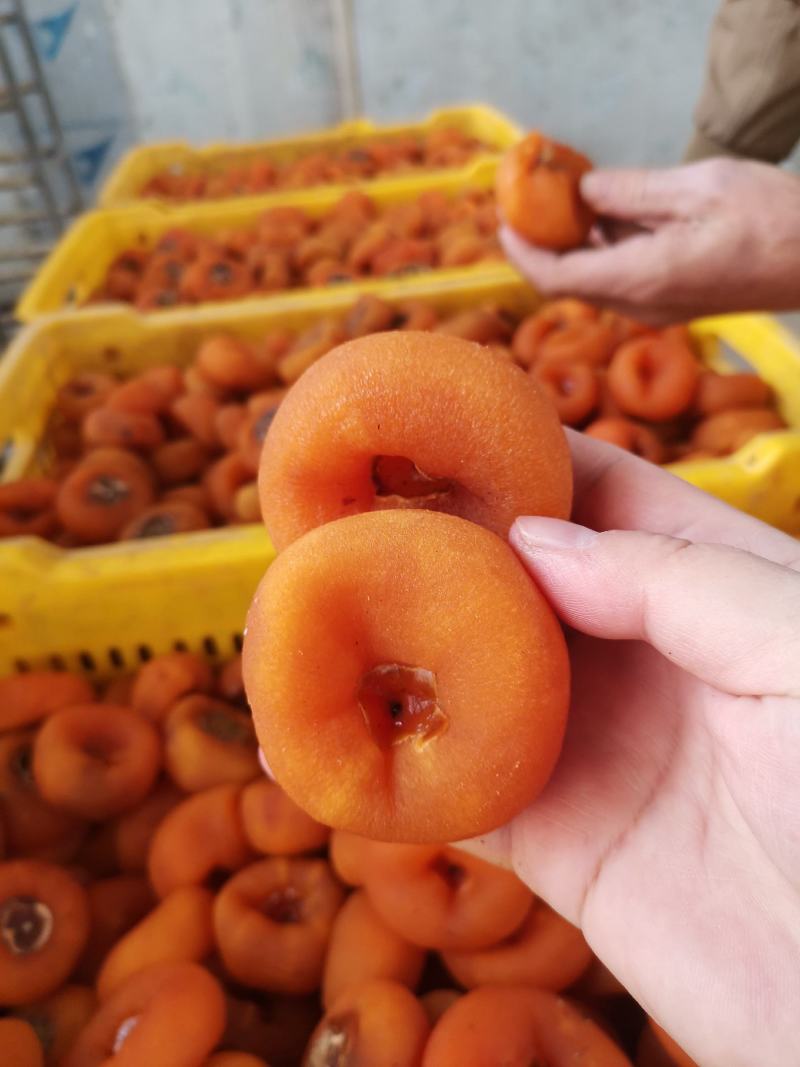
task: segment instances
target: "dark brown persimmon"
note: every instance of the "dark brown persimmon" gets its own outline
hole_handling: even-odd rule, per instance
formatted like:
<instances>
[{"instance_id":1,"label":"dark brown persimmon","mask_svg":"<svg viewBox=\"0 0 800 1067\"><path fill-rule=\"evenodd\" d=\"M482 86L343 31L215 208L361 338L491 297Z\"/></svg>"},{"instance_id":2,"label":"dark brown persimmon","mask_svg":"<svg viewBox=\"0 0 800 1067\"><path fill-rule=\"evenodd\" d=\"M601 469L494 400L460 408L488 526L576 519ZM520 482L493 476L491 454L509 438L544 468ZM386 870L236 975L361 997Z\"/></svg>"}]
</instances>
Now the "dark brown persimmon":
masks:
<instances>
[{"instance_id":1,"label":"dark brown persimmon","mask_svg":"<svg viewBox=\"0 0 800 1067\"><path fill-rule=\"evenodd\" d=\"M772 395L769 385L755 374L747 373L718 374L712 371L705 371L700 375L694 399L694 408L699 415L708 416L732 409L763 408L769 405Z\"/></svg>"},{"instance_id":2,"label":"dark brown persimmon","mask_svg":"<svg viewBox=\"0 0 800 1067\"><path fill-rule=\"evenodd\" d=\"M94 990L89 987L75 984L65 986L47 998L36 1003L17 1009L16 1016L24 1020L34 1029L44 1055L44 1067L60 1067L63 1059L74 1043L78 1035L96 1010L97 1000ZM7 1054L7 1050L0 1030L0 1049ZM5 1062L17 1064L13 1059Z\"/></svg>"},{"instance_id":3,"label":"dark brown persimmon","mask_svg":"<svg viewBox=\"0 0 800 1067\"><path fill-rule=\"evenodd\" d=\"M192 693L208 693L213 687L213 676L210 666L199 656L191 652L173 651L155 657L140 669L135 679L131 696L131 706L138 712L155 721L162 721L169 710L179 699Z\"/></svg>"},{"instance_id":4,"label":"dark brown persimmon","mask_svg":"<svg viewBox=\"0 0 800 1067\"><path fill-rule=\"evenodd\" d=\"M280 379L287 384L292 384L312 365L332 349L343 342L346 338L344 326L338 319L329 316L319 320L299 334L285 355L279 360L277 369Z\"/></svg>"},{"instance_id":5,"label":"dark brown persimmon","mask_svg":"<svg viewBox=\"0 0 800 1067\"><path fill-rule=\"evenodd\" d=\"M164 721L164 761L166 770L174 782L186 792L198 792L218 785L247 783L259 775L256 738L251 717L248 713L215 697L203 694L195 694L183 698L172 707Z\"/></svg>"},{"instance_id":6,"label":"dark brown persimmon","mask_svg":"<svg viewBox=\"0 0 800 1067\"><path fill-rule=\"evenodd\" d=\"M530 243L556 251L562 251L581 246L585 241L596 216L580 196L580 178L594 166L588 158L569 147L549 139L534 130L507 150L500 162L495 179L495 189L499 208L507 223Z\"/></svg>"},{"instance_id":7,"label":"dark brown persimmon","mask_svg":"<svg viewBox=\"0 0 800 1067\"><path fill-rule=\"evenodd\" d=\"M515 931L527 915L533 900L531 892L514 874L453 847L433 845L425 846L380 844L376 842L369 847L369 864L366 871L366 890L373 907L388 926L406 939L422 947L458 951L478 950L495 944Z\"/></svg>"},{"instance_id":8,"label":"dark brown persimmon","mask_svg":"<svg viewBox=\"0 0 800 1067\"><path fill-rule=\"evenodd\" d=\"M5 731L39 722L60 708L93 700L94 692L91 683L83 676L63 671L38 670L12 675L0 679L0 731Z\"/></svg>"},{"instance_id":9,"label":"dark brown persimmon","mask_svg":"<svg viewBox=\"0 0 800 1067\"><path fill-rule=\"evenodd\" d=\"M56 865L33 860L13 860L0 864L0 1003L6 1006L24 1005L48 996L61 986L72 971L86 943L89 930L89 910L86 892L72 876Z\"/></svg>"},{"instance_id":10,"label":"dark brown persimmon","mask_svg":"<svg viewBox=\"0 0 800 1067\"><path fill-rule=\"evenodd\" d=\"M0 537L34 536L45 537L53 534L57 527L57 518L54 506L58 487L57 482L50 478L32 476L0 485Z\"/></svg>"},{"instance_id":11,"label":"dark brown persimmon","mask_svg":"<svg viewBox=\"0 0 800 1067\"><path fill-rule=\"evenodd\" d=\"M156 785L141 804L120 816L113 825L113 840L115 857L119 870L125 873L137 873L146 871L150 844L156 830L166 815L184 799L185 795L170 782L165 780Z\"/></svg>"},{"instance_id":12,"label":"dark brown persimmon","mask_svg":"<svg viewBox=\"0 0 800 1067\"><path fill-rule=\"evenodd\" d=\"M56 510L59 520L68 532L75 535L84 543L91 544L114 540L120 529L138 513L153 502L155 495L153 476L148 466L138 457L121 449L97 448L81 460L61 484L56 497Z\"/></svg>"},{"instance_id":13,"label":"dark brown persimmon","mask_svg":"<svg viewBox=\"0 0 800 1067\"><path fill-rule=\"evenodd\" d=\"M391 329L395 318L395 311L393 307L380 297L374 294L364 293L350 309L344 319L344 329L347 337L351 339L386 330Z\"/></svg>"},{"instance_id":14,"label":"dark brown persimmon","mask_svg":"<svg viewBox=\"0 0 800 1067\"><path fill-rule=\"evenodd\" d=\"M487 986L473 990L458 999L443 1015L433 1029L422 1059L422 1067L483 1067L501 1063L506 1067L526 1067L540 1063L553 1067L570 1067L578 1063L600 1067L632 1067L628 1058L598 1024L581 1014L578 1008L552 993L530 987L513 986Z\"/></svg>"},{"instance_id":15,"label":"dark brown persimmon","mask_svg":"<svg viewBox=\"0 0 800 1067\"><path fill-rule=\"evenodd\" d=\"M148 861L148 871L151 883L159 897L164 897L179 887L204 884L209 879L213 881L220 872L236 871L247 862L250 852L242 827L239 803L240 789L234 786L220 786L190 796L172 809L158 826L152 838Z\"/></svg>"},{"instance_id":16,"label":"dark brown persimmon","mask_svg":"<svg viewBox=\"0 0 800 1067\"><path fill-rule=\"evenodd\" d=\"M69 379L58 391L55 400L55 409L68 420L78 422L91 411L103 404L117 384L116 380L111 376L102 372L84 371Z\"/></svg>"},{"instance_id":17,"label":"dark brown persimmon","mask_svg":"<svg viewBox=\"0 0 800 1067\"><path fill-rule=\"evenodd\" d=\"M29 1022L20 1018L10 1017L0 1018L0 1050L3 1056L3 1063L11 1067L45 1067L44 1053L42 1045L34 1028Z\"/></svg>"},{"instance_id":18,"label":"dark brown persimmon","mask_svg":"<svg viewBox=\"0 0 800 1067\"><path fill-rule=\"evenodd\" d=\"M161 744L155 727L144 717L125 707L96 703L71 706L58 711L49 717L36 736L33 752L34 779L43 797L50 803L75 816L96 820L107 819L134 807L146 797L155 782L161 764Z\"/></svg>"},{"instance_id":19,"label":"dark brown persimmon","mask_svg":"<svg viewBox=\"0 0 800 1067\"><path fill-rule=\"evenodd\" d=\"M427 841L460 840L502 825L534 798L548 779L560 750L568 703L569 669L562 631L551 610L507 545L486 529L453 516L414 510L363 514L320 526L282 552L268 569L249 611L243 661L245 684L261 746L279 784L319 822L383 840ZM482 777L503 782L502 791L476 791L467 785L479 770ZM481 634L475 632L476 617L482 618ZM413 581L398 581L398 575L414 575Z\"/></svg>"},{"instance_id":20,"label":"dark brown persimmon","mask_svg":"<svg viewBox=\"0 0 800 1067\"><path fill-rule=\"evenodd\" d=\"M328 1008L347 990L373 979L388 979L404 985L413 991L419 981L425 960L425 950L409 942L387 926L376 912L364 890L357 890L345 901L334 921L325 962L322 984L322 1003Z\"/></svg>"},{"instance_id":21,"label":"dark brown persimmon","mask_svg":"<svg viewBox=\"0 0 800 1067\"><path fill-rule=\"evenodd\" d=\"M82 1031L62 1063L64 1067L200 1067L216 1046L225 1028L225 999L220 985L205 969L194 963L181 962L154 965L133 975L104 1002Z\"/></svg>"},{"instance_id":22,"label":"dark brown persimmon","mask_svg":"<svg viewBox=\"0 0 800 1067\"><path fill-rule=\"evenodd\" d=\"M241 799L241 813L245 836L255 852L271 855L293 855L317 850L326 844L330 835L329 829L314 820L295 804L276 783L262 777L243 788Z\"/></svg>"},{"instance_id":23,"label":"dark brown persimmon","mask_svg":"<svg viewBox=\"0 0 800 1067\"><path fill-rule=\"evenodd\" d=\"M235 500L238 490L253 479L253 471L251 465L242 456L238 450L228 453L208 467L203 477L202 483L208 494L213 514L219 519L229 521L234 519L236 515Z\"/></svg>"},{"instance_id":24,"label":"dark brown persimmon","mask_svg":"<svg viewBox=\"0 0 800 1067\"><path fill-rule=\"evenodd\" d=\"M223 1048L237 1050L266 1057L270 1067L297 1067L310 1036L320 1017L319 999L316 995L302 997L287 995L271 995L266 997L254 991L252 999L244 999L241 990L235 996L229 995L227 999L227 1026L220 1044Z\"/></svg>"},{"instance_id":25,"label":"dark brown persimmon","mask_svg":"<svg viewBox=\"0 0 800 1067\"><path fill-rule=\"evenodd\" d=\"M377 979L345 991L331 1004L312 1035L302 1061L303 1067L324 1067L328 1065L363 1064L372 1067L419 1067L430 1029L426 1013L417 998L401 983Z\"/></svg>"},{"instance_id":26,"label":"dark brown persimmon","mask_svg":"<svg viewBox=\"0 0 800 1067\"><path fill-rule=\"evenodd\" d=\"M561 420L566 425L575 426L585 421L595 409L599 401L600 387L596 374L592 367L582 362L555 361L538 363L532 373L548 393Z\"/></svg>"},{"instance_id":27,"label":"dark brown persimmon","mask_svg":"<svg viewBox=\"0 0 800 1067\"><path fill-rule=\"evenodd\" d=\"M540 358L542 345L549 337L580 323L586 324L596 322L598 318L597 309L582 301L572 298L564 298L558 300L550 301L522 320L515 330L512 341L512 351L515 359L524 367L530 367Z\"/></svg>"},{"instance_id":28,"label":"dark brown persimmon","mask_svg":"<svg viewBox=\"0 0 800 1067\"><path fill-rule=\"evenodd\" d=\"M165 442L153 450L149 458L161 484L167 486L175 486L192 480L201 474L210 461L210 449L194 437L182 437Z\"/></svg>"},{"instance_id":29,"label":"dark brown persimmon","mask_svg":"<svg viewBox=\"0 0 800 1067\"><path fill-rule=\"evenodd\" d=\"M148 450L160 445L164 439L164 431L157 416L147 413L112 409L106 406L102 406L95 409L86 416L82 425L82 433L84 441L89 448L126 448Z\"/></svg>"},{"instance_id":30,"label":"dark brown persimmon","mask_svg":"<svg viewBox=\"0 0 800 1067\"><path fill-rule=\"evenodd\" d=\"M386 455L411 461L427 477L447 480L452 487L415 504L455 514L488 527L503 537L520 513L567 517L571 507L571 466L565 436L546 394L531 377L487 348L459 338L427 333L394 332L374 335L345 343L318 362L288 394L274 418L263 449L259 480L264 521L279 551L306 530L333 519L388 506L409 507L407 499L391 499L391 487L375 483L375 460Z\"/></svg>"},{"instance_id":31,"label":"dark brown persimmon","mask_svg":"<svg viewBox=\"0 0 800 1067\"><path fill-rule=\"evenodd\" d=\"M173 500L159 503L145 509L123 527L118 536L119 541L143 539L193 532L206 529L211 525L208 515L200 508L186 501Z\"/></svg>"},{"instance_id":32,"label":"dark brown persimmon","mask_svg":"<svg viewBox=\"0 0 800 1067\"><path fill-rule=\"evenodd\" d=\"M211 335L203 341L196 353L194 362L199 373L218 389L234 392L248 392L264 388L274 379L274 369L269 363L260 361L258 350L252 346L228 334L219 333Z\"/></svg>"},{"instance_id":33,"label":"dark brown persimmon","mask_svg":"<svg viewBox=\"0 0 800 1067\"><path fill-rule=\"evenodd\" d=\"M636 338L623 344L615 353L608 368L608 386L615 401L627 415L654 421L666 420L682 414L692 403L700 372L700 366L691 348L682 340L662 334Z\"/></svg>"},{"instance_id":34,"label":"dark brown persimmon","mask_svg":"<svg viewBox=\"0 0 800 1067\"><path fill-rule=\"evenodd\" d=\"M239 453L253 475L257 474L264 440L280 404L286 394L286 390L281 387L257 394L249 399L246 408L246 414L239 428L235 443Z\"/></svg>"},{"instance_id":35,"label":"dark brown persimmon","mask_svg":"<svg viewBox=\"0 0 800 1067\"><path fill-rule=\"evenodd\" d=\"M175 399L170 407L170 415L180 428L208 448L217 448L219 444L216 425L216 418L220 403L209 393L188 391Z\"/></svg>"},{"instance_id":36,"label":"dark brown persimmon","mask_svg":"<svg viewBox=\"0 0 800 1067\"><path fill-rule=\"evenodd\" d=\"M214 948L214 935L212 923L213 894L200 886L186 886L175 890L167 896L114 944L103 962L97 978L97 994L103 1002L132 975L154 964L173 962L201 962Z\"/></svg>"},{"instance_id":37,"label":"dark brown persimmon","mask_svg":"<svg viewBox=\"0 0 800 1067\"><path fill-rule=\"evenodd\" d=\"M593 422L583 430L590 437L616 445L654 463L662 463L665 458L665 449L658 437L650 428L623 417L603 417Z\"/></svg>"},{"instance_id":38,"label":"dark brown persimmon","mask_svg":"<svg viewBox=\"0 0 800 1067\"><path fill-rule=\"evenodd\" d=\"M86 887L90 913L90 927L89 936L76 973L81 980L94 984L100 966L115 944L150 911L155 902L154 894L146 879L141 875L123 874L91 881Z\"/></svg>"},{"instance_id":39,"label":"dark brown persimmon","mask_svg":"<svg viewBox=\"0 0 800 1067\"><path fill-rule=\"evenodd\" d=\"M648 1019L642 1032L637 1050L636 1067L699 1067L664 1030L652 1019Z\"/></svg>"},{"instance_id":40,"label":"dark brown persimmon","mask_svg":"<svg viewBox=\"0 0 800 1067\"><path fill-rule=\"evenodd\" d=\"M745 408L747 409L729 409L708 417L697 424L691 436L691 444L696 449L722 455L737 451L758 434L784 429L786 424L777 412L767 409Z\"/></svg>"},{"instance_id":41,"label":"dark brown persimmon","mask_svg":"<svg viewBox=\"0 0 800 1067\"><path fill-rule=\"evenodd\" d=\"M0 819L9 853L18 856L35 857L66 861L75 853L84 835L85 823L49 804L39 795L33 775L33 747L35 735L34 730L12 731L0 735Z\"/></svg>"},{"instance_id":42,"label":"dark brown persimmon","mask_svg":"<svg viewBox=\"0 0 800 1067\"><path fill-rule=\"evenodd\" d=\"M490 984L529 985L558 992L568 987L586 971L592 959L592 953L581 932L542 901L536 899L522 923L513 933L498 943L477 951L451 951L441 954L445 965L458 983L468 989Z\"/></svg>"},{"instance_id":43,"label":"dark brown persimmon","mask_svg":"<svg viewBox=\"0 0 800 1067\"><path fill-rule=\"evenodd\" d=\"M214 927L217 945L227 971L234 980L249 986L270 991L296 994L311 993L319 986L333 921L343 901L344 892L324 860L274 857L251 864L233 876L219 892L214 905Z\"/></svg>"}]
</instances>

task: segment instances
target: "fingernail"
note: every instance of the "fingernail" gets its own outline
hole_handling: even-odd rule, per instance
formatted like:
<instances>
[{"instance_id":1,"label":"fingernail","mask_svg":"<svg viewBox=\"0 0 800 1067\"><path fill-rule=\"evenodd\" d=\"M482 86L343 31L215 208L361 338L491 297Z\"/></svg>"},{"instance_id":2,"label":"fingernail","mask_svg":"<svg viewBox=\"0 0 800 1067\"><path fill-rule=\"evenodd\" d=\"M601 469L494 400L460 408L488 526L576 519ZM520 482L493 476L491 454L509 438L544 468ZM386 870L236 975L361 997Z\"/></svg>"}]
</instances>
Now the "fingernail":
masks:
<instances>
[{"instance_id":1,"label":"fingernail","mask_svg":"<svg viewBox=\"0 0 800 1067\"><path fill-rule=\"evenodd\" d=\"M526 549L574 550L588 548L595 540L598 534L591 529L559 519L534 516L536 517L522 517L516 520L511 532L511 539Z\"/></svg>"}]
</instances>

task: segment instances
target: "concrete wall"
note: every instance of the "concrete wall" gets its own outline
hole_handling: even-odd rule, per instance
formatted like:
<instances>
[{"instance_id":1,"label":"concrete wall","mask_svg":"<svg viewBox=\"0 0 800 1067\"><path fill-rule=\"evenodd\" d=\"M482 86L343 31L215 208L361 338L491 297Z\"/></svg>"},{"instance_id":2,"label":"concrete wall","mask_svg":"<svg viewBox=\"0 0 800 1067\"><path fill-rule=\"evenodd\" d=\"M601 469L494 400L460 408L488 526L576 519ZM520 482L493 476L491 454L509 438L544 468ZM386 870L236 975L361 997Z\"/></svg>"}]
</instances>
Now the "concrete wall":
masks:
<instances>
[{"instance_id":1,"label":"concrete wall","mask_svg":"<svg viewBox=\"0 0 800 1067\"><path fill-rule=\"evenodd\" d=\"M587 150L601 162L667 163L678 158L687 137L702 70L706 33L717 0L672 0L666 5L647 0L400 0L342 0L26 0L56 99L84 182L89 190L131 142L182 137L197 141L262 137L331 123L347 112L348 93L343 70L339 13L350 8L364 112L382 120L419 116L446 102L482 99L509 111L524 124L539 125Z\"/></svg>"}]
</instances>

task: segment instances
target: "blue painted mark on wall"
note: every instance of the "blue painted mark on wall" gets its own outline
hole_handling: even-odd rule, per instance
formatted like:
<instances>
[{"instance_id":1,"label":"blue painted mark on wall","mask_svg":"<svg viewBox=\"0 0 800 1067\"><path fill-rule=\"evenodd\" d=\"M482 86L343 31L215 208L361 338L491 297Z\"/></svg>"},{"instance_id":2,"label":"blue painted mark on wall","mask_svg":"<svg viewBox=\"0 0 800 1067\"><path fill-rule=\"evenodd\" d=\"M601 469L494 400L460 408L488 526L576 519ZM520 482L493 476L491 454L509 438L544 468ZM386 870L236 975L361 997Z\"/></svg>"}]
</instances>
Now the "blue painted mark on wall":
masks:
<instances>
[{"instance_id":1,"label":"blue painted mark on wall","mask_svg":"<svg viewBox=\"0 0 800 1067\"><path fill-rule=\"evenodd\" d=\"M93 185L105 161L114 139L112 135L102 140L73 153L72 157L79 182L83 185L89 186Z\"/></svg>"},{"instance_id":2,"label":"blue painted mark on wall","mask_svg":"<svg viewBox=\"0 0 800 1067\"><path fill-rule=\"evenodd\" d=\"M62 11L54 15L35 20L32 25L37 48L43 58L47 61L54 61L59 53L68 32L77 7L77 0Z\"/></svg>"}]
</instances>

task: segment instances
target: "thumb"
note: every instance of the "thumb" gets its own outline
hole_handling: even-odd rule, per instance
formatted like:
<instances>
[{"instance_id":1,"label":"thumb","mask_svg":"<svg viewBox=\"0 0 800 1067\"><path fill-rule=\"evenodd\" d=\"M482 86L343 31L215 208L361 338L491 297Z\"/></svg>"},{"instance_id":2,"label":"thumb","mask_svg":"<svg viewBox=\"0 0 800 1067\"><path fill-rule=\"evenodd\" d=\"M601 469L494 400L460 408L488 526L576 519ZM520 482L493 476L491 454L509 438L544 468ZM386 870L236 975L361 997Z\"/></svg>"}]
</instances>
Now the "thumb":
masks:
<instances>
[{"instance_id":1,"label":"thumb","mask_svg":"<svg viewBox=\"0 0 800 1067\"><path fill-rule=\"evenodd\" d=\"M524 516L513 525L509 539L560 617L577 630L600 638L646 641L678 666L711 685L735 695L797 695L800 691L800 574L745 551L718 544L694 543L663 535L636 531L610 531L601 533L557 519Z\"/></svg>"},{"instance_id":2,"label":"thumb","mask_svg":"<svg viewBox=\"0 0 800 1067\"><path fill-rule=\"evenodd\" d=\"M642 221L674 218L682 216L689 183L685 168L670 168L659 170L635 169L598 169L586 173L581 180L581 196L601 215L632 221Z\"/></svg>"}]
</instances>

